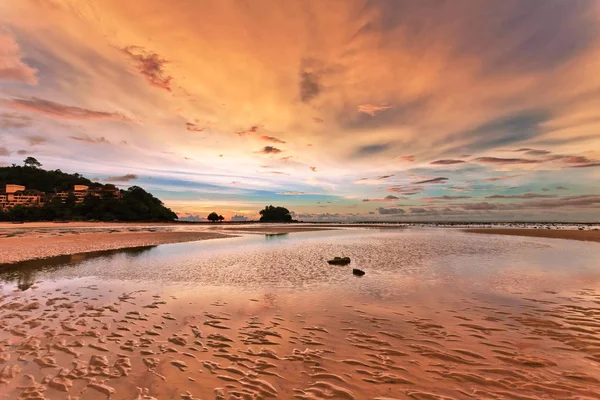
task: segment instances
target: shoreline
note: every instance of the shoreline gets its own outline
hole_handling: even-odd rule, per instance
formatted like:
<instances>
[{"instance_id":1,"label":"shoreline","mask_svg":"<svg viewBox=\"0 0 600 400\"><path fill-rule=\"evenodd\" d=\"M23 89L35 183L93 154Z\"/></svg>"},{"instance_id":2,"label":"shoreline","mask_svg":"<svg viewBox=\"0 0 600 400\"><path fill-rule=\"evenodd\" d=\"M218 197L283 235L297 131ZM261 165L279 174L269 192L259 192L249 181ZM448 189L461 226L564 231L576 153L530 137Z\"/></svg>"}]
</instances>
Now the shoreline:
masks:
<instances>
[{"instance_id":1,"label":"shoreline","mask_svg":"<svg viewBox=\"0 0 600 400\"><path fill-rule=\"evenodd\" d=\"M504 235L531 237L585 241L600 242L600 231L592 230L566 230L538 229L498 228L473 228L471 229L462 229L464 232L481 234Z\"/></svg>"},{"instance_id":2,"label":"shoreline","mask_svg":"<svg viewBox=\"0 0 600 400\"><path fill-rule=\"evenodd\" d=\"M60 256L111 250L115 250L175 243L235 237L236 236L214 232L148 232L141 232L90 233L84 234L72 234L50 237L9 237L0 239L0 264L12 264L25 261Z\"/></svg>"},{"instance_id":3,"label":"shoreline","mask_svg":"<svg viewBox=\"0 0 600 400\"><path fill-rule=\"evenodd\" d=\"M158 245L235 237L241 234L284 234L328 230L333 228L326 228L299 226L244 227L244 228L212 226L196 230L170 224L84 223L69 224L41 223L33 223L29 226L6 224L0 224L0 264L13 264L26 261L61 256Z\"/></svg>"}]
</instances>

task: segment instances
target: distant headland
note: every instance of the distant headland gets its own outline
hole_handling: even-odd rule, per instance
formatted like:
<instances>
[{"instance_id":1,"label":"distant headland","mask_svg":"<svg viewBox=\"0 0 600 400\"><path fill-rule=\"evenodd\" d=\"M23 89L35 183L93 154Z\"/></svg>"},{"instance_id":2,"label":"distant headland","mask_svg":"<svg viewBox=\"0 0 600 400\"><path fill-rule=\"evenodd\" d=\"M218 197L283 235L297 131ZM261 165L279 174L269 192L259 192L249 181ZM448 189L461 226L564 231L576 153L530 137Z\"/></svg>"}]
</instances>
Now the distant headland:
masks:
<instances>
[{"instance_id":1,"label":"distant headland","mask_svg":"<svg viewBox=\"0 0 600 400\"><path fill-rule=\"evenodd\" d=\"M44 170L41 163L33 157L29 157L24 160L24 166L13 165L8 167L0 167L0 221L26 222L33 221L114 221L133 222L148 221L165 222L178 220L177 214L163 205L162 201L138 186L133 186L122 190L113 185L94 182L77 173L71 174L56 170Z\"/></svg>"}]
</instances>

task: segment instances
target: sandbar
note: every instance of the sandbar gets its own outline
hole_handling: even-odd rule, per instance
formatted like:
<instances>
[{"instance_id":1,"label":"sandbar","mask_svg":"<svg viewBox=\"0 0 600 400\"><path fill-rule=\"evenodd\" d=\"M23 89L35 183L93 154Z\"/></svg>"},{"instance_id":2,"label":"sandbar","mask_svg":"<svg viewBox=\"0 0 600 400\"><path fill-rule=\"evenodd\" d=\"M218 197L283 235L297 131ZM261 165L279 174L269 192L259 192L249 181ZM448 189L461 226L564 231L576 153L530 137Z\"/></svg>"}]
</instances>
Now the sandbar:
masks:
<instances>
[{"instance_id":1,"label":"sandbar","mask_svg":"<svg viewBox=\"0 0 600 400\"><path fill-rule=\"evenodd\" d=\"M533 237L575 240L600 242L600 230L584 230L550 229L524 229L502 228L480 228L478 229L466 229L463 231L470 233L492 234L501 235L511 235Z\"/></svg>"},{"instance_id":2,"label":"sandbar","mask_svg":"<svg viewBox=\"0 0 600 400\"><path fill-rule=\"evenodd\" d=\"M43 236L5 237L0 239L0 264L13 263L34 259L44 258L71 254L147 246L163 244L231 237L232 236L216 232L184 232L162 231L153 232L149 231L141 231L137 232L106 232L75 234L67 234L60 236Z\"/></svg>"}]
</instances>

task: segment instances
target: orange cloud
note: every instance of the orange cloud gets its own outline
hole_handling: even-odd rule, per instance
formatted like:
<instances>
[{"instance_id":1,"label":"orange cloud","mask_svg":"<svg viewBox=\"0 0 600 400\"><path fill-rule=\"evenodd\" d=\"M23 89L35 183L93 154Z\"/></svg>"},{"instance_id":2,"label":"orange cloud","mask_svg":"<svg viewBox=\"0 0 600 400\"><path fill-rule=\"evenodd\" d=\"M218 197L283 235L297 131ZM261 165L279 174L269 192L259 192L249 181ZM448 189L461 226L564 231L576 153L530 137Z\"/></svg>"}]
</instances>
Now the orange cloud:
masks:
<instances>
[{"instance_id":1,"label":"orange cloud","mask_svg":"<svg viewBox=\"0 0 600 400\"><path fill-rule=\"evenodd\" d=\"M138 46L127 46L121 50L134 62L136 71L146 79L151 85L171 92L171 82L173 77L166 74L164 68L168 61L162 58L157 54Z\"/></svg>"},{"instance_id":2,"label":"orange cloud","mask_svg":"<svg viewBox=\"0 0 600 400\"><path fill-rule=\"evenodd\" d=\"M20 48L12 34L5 30L0 30L0 80L19 82L26 83L30 85L36 85L38 82L37 69L30 67L24 62L22 60L23 55Z\"/></svg>"},{"instance_id":3,"label":"orange cloud","mask_svg":"<svg viewBox=\"0 0 600 400\"><path fill-rule=\"evenodd\" d=\"M265 141L269 141L270 142L283 144L287 142L272 136L261 136L260 139Z\"/></svg>"},{"instance_id":4,"label":"orange cloud","mask_svg":"<svg viewBox=\"0 0 600 400\"><path fill-rule=\"evenodd\" d=\"M249 129L245 131L242 131L236 132L239 136L243 136L252 134L257 132L260 126L256 125L254 126L253 126Z\"/></svg>"},{"instance_id":5,"label":"orange cloud","mask_svg":"<svg viewBox=\"0 0 600 400\"><path fill-rule=\"evenodd\" d=\"M393 107L389 105L379 105L367 104L363 104L358 106L358 111L369 115L374 116L380 112L384 111L389 109Z\"/></svg>"},{"instance_id":6,"label":"orange cloud","mask_svg":"<svg viewBox=\"0 0 600 400\"><path fill-rule=\"evenodd\" d=\"M13 99L4 101L3 104L14 109L39 113L50 117L69 120L109 120L130 121L130 119L119 113L113 112L98 111L74 106L70 106L47 100L41 99L36 97L32 97L28 99Z\"/></svg>"},{"instance_id":7,"label":"orange cloud","mask_svg":"<svg viewBox=\"0 0 600 400\"><path fill-rule=\"evenodd\" d=\"M265 146L264 148L257 152L267 154L277 154L282 152L281 150L272 146Z\"/></svg>"}]
</instances>

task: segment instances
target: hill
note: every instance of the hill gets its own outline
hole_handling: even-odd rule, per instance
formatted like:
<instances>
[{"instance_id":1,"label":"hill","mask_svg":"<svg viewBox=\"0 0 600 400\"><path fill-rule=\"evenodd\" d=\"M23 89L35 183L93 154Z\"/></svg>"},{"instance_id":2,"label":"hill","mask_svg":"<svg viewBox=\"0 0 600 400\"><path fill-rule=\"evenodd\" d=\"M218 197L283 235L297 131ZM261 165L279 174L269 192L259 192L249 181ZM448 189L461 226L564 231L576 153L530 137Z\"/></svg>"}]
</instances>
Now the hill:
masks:
<instances>
[{"instance_id":1,"label":"hill","mask_svg":"<svg viewBox=\"0 0 600 400\"><path fill-rule=\"evenodd\" d=\"M133 186L125 190L116 188L113 184L104 184L92 181L77 173L71 174L56 170L44 170L34 158L35 163L27 163L23 166L0 167L0 194L6 201L8 194L4 192L5 186L14 184L24 186L28 189L13 194L32 195L37 199L31 204L5 206L3 211L0 207L0 221L40 221L73 220L128 221L172 221L177 219L177 215L171 210L164 206L162 202L139 186ZM84 185L80 191L74 191L75 185Z\"/></svg>"}]
</instances>

